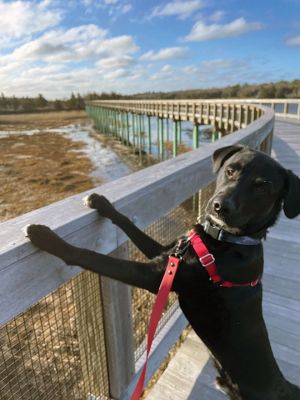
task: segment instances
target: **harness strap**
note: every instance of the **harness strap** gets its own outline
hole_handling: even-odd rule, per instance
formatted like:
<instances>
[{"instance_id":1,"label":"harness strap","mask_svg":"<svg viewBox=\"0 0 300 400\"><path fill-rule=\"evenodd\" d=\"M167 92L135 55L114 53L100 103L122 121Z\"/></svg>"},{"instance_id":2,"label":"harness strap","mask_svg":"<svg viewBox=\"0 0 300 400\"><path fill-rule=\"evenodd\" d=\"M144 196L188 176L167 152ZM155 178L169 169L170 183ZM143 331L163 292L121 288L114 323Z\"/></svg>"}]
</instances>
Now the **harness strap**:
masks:
<instances>
[{"instance_id":1,"label":"harness strap","mask_svg":"<svg viewBox=\"0 0 300 400\"><path fill-rule=\"evenodd\" d=\"M201 264L207 271L212 282L222 287L228 287L226 288L241 286L256 286L260 280L258 279L248 283L236 283L228 281L223 281L221 277L218 272L214 256L211 254L199 235L194 231L192 230L188 238L198 257Z\"/></svg>"},{"instance_id":2,"label":"harness strap","mask_svg":"<svg viewBox=\"0 0 300 400\"><path fill-rule=\"evenodd\" d=\"M148 330L147 350L145 363L141 373L140 377L132 395L130 400L139 400L142 394L143 390L147 367L148 359L157 326L167 301L168 295L170 291L178 268L181 261L181 257L177 257L172 255L169 258L165 273L161 282L156 300L152 310Z\"/></svg>"}]
</instances>

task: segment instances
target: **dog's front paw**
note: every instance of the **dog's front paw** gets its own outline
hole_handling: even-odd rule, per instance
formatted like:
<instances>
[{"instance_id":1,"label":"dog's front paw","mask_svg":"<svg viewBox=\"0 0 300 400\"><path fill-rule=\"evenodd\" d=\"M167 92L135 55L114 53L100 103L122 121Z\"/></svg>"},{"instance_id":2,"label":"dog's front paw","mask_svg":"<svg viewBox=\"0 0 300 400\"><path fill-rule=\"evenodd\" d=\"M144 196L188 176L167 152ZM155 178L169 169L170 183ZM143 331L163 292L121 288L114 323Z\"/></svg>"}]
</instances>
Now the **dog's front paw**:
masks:
<instances>
[{"instance_id":1,"label":"dog's front paw","mask_svg":"<svg viewBox=\"0 0 300 400\"><path fill-rule=\"evenodd\" d=\"M34 245L42 250L48 251L50 250L48 249L52 247L52 243L57 237L57 235L48 227L44 225L37 225L31 224L33 225L28 225L22 229L24 230L25 236L29 238L29 239Z\"/></svg>"},{"instance_id":2,"label":"dog's front paw","mask_svg":"<svg viewBox=\"0 0 300 400\"><path fill-rule=\"evenodd\" d=\"M44 225L28 225L22 230L25 232L25 236L28 237L32 244L40 249L49 253L64 260L68 264L74 264L78 258L79 250L81 250L70 245L61 238L48 227Z\"/></svg>"},{"instance_id":3,"label":"dog's front paw","mask_svg":"<svg viewBox=\"0 0 300 400\"><path fill-rule=\"evenodd\" d=\"M97 210L102 217L107 217L105 218L113 219L116 213L116 211L114 207L106 197L93 193L83 199L84 205L85 205L90 208L95 209Z\"/></svg>"}]
</instances>

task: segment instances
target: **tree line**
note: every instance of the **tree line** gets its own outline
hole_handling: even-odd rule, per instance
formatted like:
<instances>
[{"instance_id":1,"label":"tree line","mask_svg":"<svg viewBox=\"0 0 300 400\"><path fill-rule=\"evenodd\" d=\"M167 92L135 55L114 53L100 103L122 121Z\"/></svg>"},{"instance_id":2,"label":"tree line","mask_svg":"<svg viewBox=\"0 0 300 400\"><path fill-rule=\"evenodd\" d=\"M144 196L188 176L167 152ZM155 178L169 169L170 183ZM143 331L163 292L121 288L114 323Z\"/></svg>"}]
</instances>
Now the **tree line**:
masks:
<instances>
[{"instance_id":1,"label":"tree line","mask_svg":"<svg viewBox=\"0 0 300 400\"><path fill-rule=\"evenodd\" d=\"M79 94L72 93L69 98L65 99L48 100L41 94L35 97L19 97L13 96L9 97L2 93L0 97L0 114L13 113L21 113L42 112L68 110L84 110L86 100L110 100L159 99L189 99L238 98L300 98L300 80L292 81L280 81L275 83L235 85L219 88L182 90L178 91L164 92L150 92L138 93L131 95L124 95L113 92L108 93L104 92L100 93L93 92L83 96Z\"/></svg>"},{"instance_id":2,"label":"tree line","mask_svg":"<svg viewBox=\"0 0 300 400\"><path fill-rule=\"evenodd\" d=\"M70 97L70 98L63 100L58 99L54 100L48 100L41 94L35 97L25 97L7 96L3 93L1 93L0 98L0 114L20 113L24 113L41 112L50 111L73 110L79 110L84 109L84 98L79 94L75 95L73 92Z\"/></svg>"},{"instance_id":3,"label":"tree line","mask_svg":"<svg viewBox=\"0 0 300 400\"><path fill-rule=\"evenodd\" d=\"M295 80L293 81L280 81L275 83L234 85L220 88L198 89L184 90L169 92L153 92L139 93L128 97L138 99L205 99L228 98L285 98L300 98L300 80Z\"/></svg>"}]
</instances>

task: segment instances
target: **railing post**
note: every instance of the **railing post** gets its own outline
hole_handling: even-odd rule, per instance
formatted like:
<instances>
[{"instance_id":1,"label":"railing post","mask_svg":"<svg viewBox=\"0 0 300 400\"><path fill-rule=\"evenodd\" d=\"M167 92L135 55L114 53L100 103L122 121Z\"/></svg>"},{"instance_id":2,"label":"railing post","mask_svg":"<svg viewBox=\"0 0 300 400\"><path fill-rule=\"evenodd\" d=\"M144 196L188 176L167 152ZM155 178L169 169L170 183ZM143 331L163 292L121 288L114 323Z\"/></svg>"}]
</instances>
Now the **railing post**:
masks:
<instances>
[{"instance_id":1,"label":"railing post","mask_svg":"<svg viewBox=\"0 0 300 400\"><path fill-rule=\"evenodd\" d=\"M169 125L169 117L167 117L166 122L166 129L167 137L167 141L168 143L170 138Z\"/></svg>"},{"instance_id":2,"label":"railing post","mask_svg":"<svg viewBox=\"0 0 300 400\"><path fill-rule=\"evenodd\" d=\"M132 139L133 153L135 150L135 135L136 131L135 126L135 112L132 112Z\"/></svg>"},{"instance_id":3,"label":"railing post","mask_svg":"<svg viewBox=\"0 0 300 400\"><path fill-rule=\"evenodd\" d=\"M139 160L141 166L142 164L142 127L141 114L137 114L137 118L138 134L138 142Z\"/></svg>"},{"instance_id":4,"label":"railing post","mask_svg":"<svg viewBox=\"0 0 300 400\"><path fill-rule=\"evenodd\" d=\"M298 102L298 109L297 114L299 121L300 119L300 102Z\"/></svg>"},{"instance_id":5,"label":"railing post","mask_svg":"<svg viewBox=\"0 0 300 400\"><path fill-rule=\"evenodd\" d=\"M163 123L164 121L162 117L160 118L159 119L159 152L160 160L163 160L164 158L164 129Z\"/></svg>"},{"instance_id":6,"label":"railing post","mask_svg":"<svg viewBox=\"0 0 300 400\"><path fill-rule=\"evenodd\" d=\"M127 146L129 146L130 142L130 138L129 125L129 114L127 110L126 112L126 130L127 140L126 138L127 142Z\"/></svg>"},{"instance_id":7,"label":"railing post","mask_svg":"<svg viewBox=\"0 0 300 400\"><path fill-rule=\"evenodd\" d=\"M195 149L199 147L199 126L196 121L194 121L193 132L193 149Z\"/></svg>"},{"instance_id":8,"label":"railing post","mask_svg":"<svg viewBox=\"0 0 300 400\"><path fill-rule=\"evenodd\" d=\"M231 123L231 132L234 132L235 128L235 124L236 112L236 107L233 103L232 108Z\"/></svg>"},{"instance_id":9,"label":"railing post","mask_svg":"<svg viewBox=\"0 0 300 400\"><path fill-rule=\"evenodd\" d=\"M182 122L180 119L178 122L178 138L180 145L182 142Z\"/></svg>"},{"instance_id":10,"label":"railing post","mask_svg":"<svg viewBox=\"0 0 300 400\"><path fill-rule=\"evenodd\" d=\"M131 294L131 288L127 285L108 278L102 278L102 294L103 302L104 322L106 347L110 389L110 397L117 400L121 398L135 371L134 354L132 317ZM116 251L112 253L115 256L126 260L128 254L126 243Z\"/></svg>"},{"instance_id":11,"label":"railing post","mask_svg":"<svg viewBox=\"0 0 300 400\"><path fill-rule=\"evenodd\" d=\"M243 118L243 107L241 104L239 107L239 120L238 129L241 129L242 128Z\"/></svg>"},{"instance_id":12,"label":"railing post","mask_svg":"<svg viewBox=\"0 0 300 400\"><path fill-rule=\"evenodd\" d=\"M74 297L74 302L76 309L76 317L75 321L77 329L79 350L83 384L86 398L90 395L97 397L104 394L109 396L109 393L103 393L103 384L101 381L101 374L105 374L106 385L108 381L107 371L101 371L97 370L102 363L103 357L107 363L105 348L105 344L103 338L103 315L104 311L101 296L100 276L90 272L84 272L74 279L73 289ZM85 307L88 302L89 307Z\"/></svg>"},{"instance_id":13,"label":"railing post","mask_svg":"<svg viewBox=\"0 0 300 400\"><path fill-rule=\"evenodd\" d=\"M178 122L177 120L173 120L173 157L176 157L178 153Z\"/></svg>"},{"instance_id":14,"label":"railing post","mask_svg":"<svg viewBox=\"0 0 300 400\"><path fill-rule=\"evenodd\" d=\"M147 126L148 142L148 154L151 154L152 150L152 146L151 129L151 117L148 113L147 118Z\"/></svg>"}]
</instances>

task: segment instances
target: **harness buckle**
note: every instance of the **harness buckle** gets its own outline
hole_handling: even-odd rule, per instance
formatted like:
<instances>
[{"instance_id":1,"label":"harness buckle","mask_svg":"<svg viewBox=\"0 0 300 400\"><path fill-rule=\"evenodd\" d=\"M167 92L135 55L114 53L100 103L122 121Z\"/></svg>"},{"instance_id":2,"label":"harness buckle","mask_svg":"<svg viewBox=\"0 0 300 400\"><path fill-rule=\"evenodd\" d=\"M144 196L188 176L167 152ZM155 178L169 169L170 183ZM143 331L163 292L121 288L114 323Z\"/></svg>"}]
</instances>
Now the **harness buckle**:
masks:
<instances>
[{"instance_id":1,"label":"harness buckle","mask_svg":"<svg viewBox=\"0 0 300 400\"><path fill-rule=\"evenodd\" d=\"M200 262L203 267L206 267L214 263L215 261L215 257L210 253L207 254L199 258ZM208 261L205 261L206 260Z\"/></svg>"},{"instance_id":2,"label":"harness buckle","mask_svg":"<svg viewBox=\"0 0 300 400\"><path fill-rule=\"evenodd\" d=\"M190 245L190 241L188 239L187 241L185 240L180 239L178 242L177 246L175 250L174 256L179 258L182 259L182 255L183 256Z\"/></svg>"}]
</instances>

